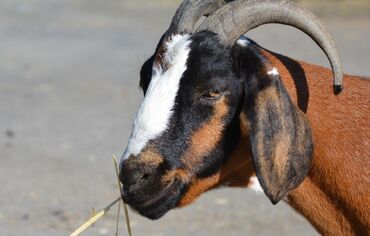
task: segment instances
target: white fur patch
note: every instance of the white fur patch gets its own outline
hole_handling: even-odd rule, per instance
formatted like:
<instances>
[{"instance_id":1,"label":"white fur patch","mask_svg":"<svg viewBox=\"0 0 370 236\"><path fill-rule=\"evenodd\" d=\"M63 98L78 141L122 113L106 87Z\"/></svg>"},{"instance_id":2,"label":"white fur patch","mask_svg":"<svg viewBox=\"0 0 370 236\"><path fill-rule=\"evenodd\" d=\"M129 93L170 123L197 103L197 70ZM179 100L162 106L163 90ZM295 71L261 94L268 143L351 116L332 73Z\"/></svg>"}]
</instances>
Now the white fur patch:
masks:
<instances>
[{"instance_id":1,"label":"white fur patch","mask_svg":"<svg viewBox=\"0 0 370 236\"><path fill-rule=\"evenodd\" d=\"M165 43L165 53L163 56L165 62L168 66L168 68L165 72L161 67L157 68L153 67L153 75L144 99L135 119L131 136L126 150L121 160L121 161L126 159L131 155L138 155L146 145L148 141L157 137L167 129L168 123L173 111L175 100L179 87L181 77L187 68L186 65L187 60L190 50L189 45L191 42L189 35L173 35L170 40Z\"/></svg>"},{"instance_id":2,"label":"white fur patch","mask_svg":"<svg viewBox=\"0 0 370 236\"><path fill-rule=\"evenodd\" d=\"M278 70L274 67L274 68L266 73L269 75L279 75L279 74Z\"/></svg>"},{"instance_id":3,"label":"white fur patch","mask_svg":"<svg viewBox=\"0 0 370 236\"><path fill-rule=\"evenodd\" d=\"M243 47L247 47L250 42L245 36L241 36L237 41L237 44Z\"/></svg>"},{"instance_id":4,"label":"white fur patch","mask_svg":"<svg viewBox=\"0 0 370 236\"><path fill-rule=\"evenodd\" d=\"M250 176L248 187L249 188L253 190L258 193L264 193L264 192L256 176L252 176L251 178Z\"/></svg>"}]
</instances>

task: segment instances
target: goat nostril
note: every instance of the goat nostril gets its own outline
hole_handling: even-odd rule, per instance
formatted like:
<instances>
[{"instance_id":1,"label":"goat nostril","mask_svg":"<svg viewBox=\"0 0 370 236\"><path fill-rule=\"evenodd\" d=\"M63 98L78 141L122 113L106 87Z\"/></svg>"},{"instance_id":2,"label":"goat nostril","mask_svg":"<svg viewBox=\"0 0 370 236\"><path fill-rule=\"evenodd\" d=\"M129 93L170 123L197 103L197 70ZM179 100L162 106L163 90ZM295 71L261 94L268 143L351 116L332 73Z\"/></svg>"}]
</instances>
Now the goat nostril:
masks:
<instances>
[{"instance_id":1,"label":"goat nostril","mask_svg":"<svg viewBox=\"0 0 370 236\"><path fill-rule=\"evenodd\" d=\"M143 179L145 180L146 179L149 177L149 174L145 173L142 178Z\"/></svg>"},{"instance_id":2,"label":"goat nostril","mask_svg":"<svg viewBox=\"0 0 370 236\"><path fill-rule=\"evenodd\" d=\"M138 183L139 185L144 184L149 180L151 176L151 173L142 171L143 170L137 169L133 169L129 170L126 170L124 173L122 170L120 178L122 183L123 183L124 187L128 187L129 188L137 185Z\"/></svg>"}]
</instances>

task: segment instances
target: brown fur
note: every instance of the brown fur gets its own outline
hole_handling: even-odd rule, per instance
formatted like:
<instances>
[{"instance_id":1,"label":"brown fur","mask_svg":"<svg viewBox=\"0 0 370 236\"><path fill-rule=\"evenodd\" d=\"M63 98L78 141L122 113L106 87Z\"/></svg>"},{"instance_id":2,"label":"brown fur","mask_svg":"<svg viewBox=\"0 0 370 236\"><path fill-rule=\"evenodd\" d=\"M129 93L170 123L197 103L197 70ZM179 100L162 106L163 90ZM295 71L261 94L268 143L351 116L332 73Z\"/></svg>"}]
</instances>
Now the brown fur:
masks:
<instances>
[{"instance_id":1,"label":"brown fur","mask_svg":"<svg viewBox=\"0 0 370 236\"><path fill-rule=\"evenodd\" d=\"M180 179L183 183L187 183L190 181L189 176L190 176L188 172L181 169L176 169L178 170L173 170L169 171L162 177L161 181L163 185L165 185L169 183L173 182L174 179Z\"/></svg>"},{"instance_id":2,"label":"brown fur","mask_svg":"<svg viewBox=\"0 0 370 236\"><path fill-rule=\"evenodd\" d=\"M201 126L192 136L189 149L182 159L186 167L190 169L194 166L202 162L202 157L204 157L208 152L212 151L217 144L221 138L221 132L223 129L223 117L228 113L228 108L224 98L223 98L215 104L214 110L214 114L211 119Z\"/></svg>"},{"instance_id":3,"label":"brown fur","mask_svg":"<svg viewBox=\"0 0 370 236\"><path fill-rule=\"evenodd\" d=\"M263 51L265 55L277 69L288 92L292 99L305 113L311 124L315 146L314 156L309 174L301 185L288 195L288 203L295 209L307 218L318 231L325 235L368 235L370 231L370 139L370 109L369 82L359 77L344 75L344 91L338 96L334 95L332 89L332 72L328 69L302 62L298 62L268 51ZM248 137L249 125L243 113L240 118L242 136L236 148L221 171L206 179L200 180L193 180L192 185L181 201L181 206L190 203L203 192L211 188L226 184L232 186L246 187L250 184L249 179L254 173L251 159L250 146ZM208 139L201 139L200 143Z\"/></svg>"},{"instance_id":4,"label":"brown fur","mask_svg":"<svg viewBox=\"0 0 370 236\"><path fill-rule=\"evenodd\" d=\"M345 90L338 96L333 95L332 88L330 84L332 77L331 70L301 62L291 61L282 56L265 51L265 55L278 70L285 85L291 97L298 105L307 102L307 116L311 123L315 146L314 157L310 173L304 182L295 190L289 194L289 203L312 223L318 231L326 235L367 235L370 231L370 203L369 199L370 193L370 147L369 143L370 137L370 110L369 81L353 76L345 76L344 81ZM307 84L307 90L302 90L302 84ZM301 75L303 69L305 76Z\"/></svg>"},{"instance_id":5,"label":"brown fur","mask_svg":"<svg viewBox=\"0 0 370 236\"><path fill-rule=\"evenodd\" d=\"M212 188L217 187L221 185L234 186L244 186L249 184L249 180L254 172L250 157L249 159L245 159L245 154L250 152L249 147L250 149L249 139L247 138L249 127L248 121L243 113L240 119L242 133L242 137L226 163L220 171L210 177L203 179L193 179L191 185L189 189L182 198L180 202L179 207L185 206L191 203L204 192Z\"/></svg>"},{"instance_id":6,"label":"brown fur","mask_svg":"<svg viewBox=\"0 0 370 236\"><path fill-rule=\"evenodd\" d=\"M263 154L265 149L264 145L265 135L263 127L269 115L268 102L272 103L276 105L277 113L281 114L283 109L281 106L283 106L279 100L280 95L276 88L277 87L270 87L259 93L256 106L259 107L259 117L258 121L259 131L257 134L258 144L257 148L259 153ZM276 148L271 158L273 161L279 176L284 176L283 172L288 161L288 157L289 148L291 145L291 138L289 134L281 132L277 136L274 141ZM270 158L261 156L260 160L261 168L262 175L269 175L263 173L270 172L270 168L267 166L271 163L261 160L267 160ZM282 130L287 131L287 125L285 120L283 120L282 115L275 118L279 119L279 123L283 126ZM274 188L274 183L267 183L270 189ZM278 190L273 191L277 192Z\"/></svg>"},{"instance_id":7,"label":"brown fur","mask_svg":"<svg viewBox=\"0 0 370 236\"><path fill-rule=\"evenodd\" d=\"M191 203L196 199L204 192L208 190L213 187L214 187L214 185L220 181L220 172L217 172L217 173L209 177L203 179L199 179L193 178L192 183L186 193L182 196L180 201L178 205L178 207L182 207L187 205Z\"/></svg>"},{"instance_id":8,"label":"brown fur","mask_svg":"<svg viewBox=\"0 0 370 236\"><path fill-rule=\"evenodd\" d=\"M236 147L231 154L226 163L223 167L221 171L221 176L220 181L217 186L222 185L230 186L234 187L247 186L250 184L250 178L255 175L255 173L250 155L250 151L249 130L249 124L247 119L245 113L241 113L240 118L241 137Z\"/></svg>"},{"instance_id":9,"label":"brown fur","mask_svg":"<svg viewBox=\"0 0 370 236\"><path fill-rule=\"evenodd\" d=\"M158 51L156 55L153 63L153 67L158 68L164 68L162 69L166 70L168 66L164 63L164 59L163 59L165 51L164 45L166 45L163 43L159 45Z\"/></svg>"},{"instance_id":10,"label":"brown fur","mask_svg":"<svg viewBox=\"0 0 370 236\"><path fill-rule=\"evenodd\" d=\"M163 157L161 155L154 151L149 147L150 148L145 148L147 149L143 151L140 157L140 162L144 164L145 162L145 165L156 166L160 165L163 161Z\"/></svg>"}]
</instances>

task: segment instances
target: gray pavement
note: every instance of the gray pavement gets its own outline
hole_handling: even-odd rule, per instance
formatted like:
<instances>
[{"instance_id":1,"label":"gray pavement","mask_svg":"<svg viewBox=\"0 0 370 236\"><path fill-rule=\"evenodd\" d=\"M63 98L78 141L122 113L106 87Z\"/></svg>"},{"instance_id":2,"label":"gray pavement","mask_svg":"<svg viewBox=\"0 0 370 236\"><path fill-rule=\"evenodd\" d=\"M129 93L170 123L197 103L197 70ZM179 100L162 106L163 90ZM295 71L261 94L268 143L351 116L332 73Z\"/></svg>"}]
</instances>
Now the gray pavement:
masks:
<instances>
[{"instance_id":1,"label":"gray pavement","mask_svg":"<svg viewBox=\"0 0 370 236\"><path fill-rule=\"evenodd\" d=\"M139 70L142 63L152 53L159 38L168 25L177 3L169 0L154 1L114 0L1 0L0 5L0 226L0 235L66 235L88 218L92 207L101 208L117 197L116 181L111 157L113 152L120 156L126 144L134 115L142 98L141 92L138 88ZM307 222L284 203L272 206L266 197L244 189L220 189L205 194L194 204L186 208L172 211L160 220L150 221L130 211L134 235L318 235ZM341 49L346 73L370 75L370 18L362 17L325 15L324 19ZM305 35L289 27L270 25L247 34L264 47L293 57L328 66L325 56ZM83 235L113 235L115 226L115 209L110 214Z\"/></svg>"}]
</instances>

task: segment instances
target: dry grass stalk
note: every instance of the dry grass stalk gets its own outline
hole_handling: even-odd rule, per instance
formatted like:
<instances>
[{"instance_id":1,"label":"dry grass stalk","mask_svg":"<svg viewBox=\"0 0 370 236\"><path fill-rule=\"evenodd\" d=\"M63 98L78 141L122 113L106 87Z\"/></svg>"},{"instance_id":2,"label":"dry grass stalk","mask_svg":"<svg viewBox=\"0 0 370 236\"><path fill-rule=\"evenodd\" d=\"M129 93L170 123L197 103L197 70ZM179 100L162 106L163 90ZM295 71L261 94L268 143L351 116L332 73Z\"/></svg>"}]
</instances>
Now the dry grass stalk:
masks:
<instances>
[{"instance_id":1,"label":"dry grass stalk","mask_svg":"<svg viewBox=\"0 0 370 236\"><path fill-rule=\"evenodd\" d=\"M107 213L111 208L113 206L121 200L121 197L119 197L102 210L100 211L90 218L83 224L77 229L72 233L71 232L70 236L77 236L81 234L84 231L95 223L102 217L107 214Z\"/></svg>"},{"instance_id":2,"label":"dry grass stalk","mask_svg":"<svg viewBox=\"0 0 370 236\"><path fill-rule=\"evenodd\" d=\"M94 207L92 207L92 217L96 215L96 212ZM92 224L91 227L94 227L94 224Z\"/></svg>"},{"instance_id":3,"label":"dry grass stalk","mask_svg":"<svg viewBox=\"0 0 370 236\"><path fill-rule=\"evenodd\" d=\"M126 223L128 234L130 236L132 236L132 233L129 218L128 209L122 198L122 202L125 214ZM122 197L122 189L121 184L119 180L119 176L118 167L115 155L113 153L113 161L115 166L116 174L119 190Z\"/></svg>"},{"instance_id":4,"label":"dry grass stalk","mask_svg":"<svg viewBox=\"0 0 370 236\"><path fill-rule=\"evenodd\" d=\"M129 218L127 205L124 203L121 197L122 195L121 188L122 190L121 185L119 179L118 171L118 167L115 155L113 153L113 160L115 168L118 185L121 194L120 197L115 200L102 210L95 214L95 210L93 207L93 216L90 218L77 229L72 233L71 232L70 236L77 236L79 235L88 228L92 226L110 210L112 206L113 206L117 203L119 203L117 215L116 232L115 236L118 236L118 231L120 212L120 210L121 200L123 205L125 214L127 230L128 230L128 236L133 236L132 235Z\"/></svg>"},{"instance_id":5,"label":"dry grass stalk","mask_svg":"<svg viewBox=\"0 0 370 236\"><path fill-rule=\"evenodd\" d=\"M119 229L120 215L121 202L120 200L117 211L116 227L116 231L115 236L118 236L119 234Z\"/></svg>"}]
</instances>

